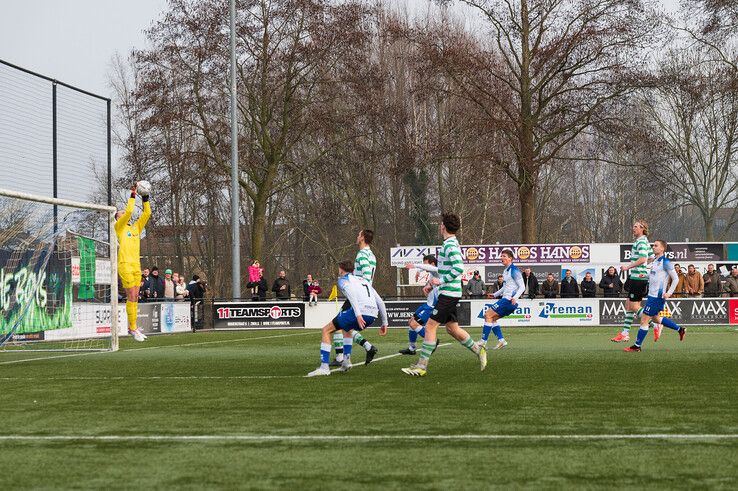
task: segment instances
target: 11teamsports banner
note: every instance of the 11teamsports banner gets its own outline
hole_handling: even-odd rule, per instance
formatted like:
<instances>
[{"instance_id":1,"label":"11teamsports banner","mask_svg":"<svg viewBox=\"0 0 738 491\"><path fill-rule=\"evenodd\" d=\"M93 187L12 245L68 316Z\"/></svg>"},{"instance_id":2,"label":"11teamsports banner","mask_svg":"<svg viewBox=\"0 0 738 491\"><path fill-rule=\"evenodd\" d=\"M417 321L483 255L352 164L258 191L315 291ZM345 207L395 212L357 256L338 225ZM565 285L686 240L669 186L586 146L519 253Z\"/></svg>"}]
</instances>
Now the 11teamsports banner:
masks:
<instances>
[{"instance_id":1,"label":"11teamsports banner","mask_svg":"<svg viewBox=\"0 0 738 491\"><path fill-rule=\"evenodd\" d=\"M302 302L255 302L233 301L213 301L213 329L222 329L263 328L300 328L305 327L305 312L306 304Z\"/></svg>"}]
</instances>

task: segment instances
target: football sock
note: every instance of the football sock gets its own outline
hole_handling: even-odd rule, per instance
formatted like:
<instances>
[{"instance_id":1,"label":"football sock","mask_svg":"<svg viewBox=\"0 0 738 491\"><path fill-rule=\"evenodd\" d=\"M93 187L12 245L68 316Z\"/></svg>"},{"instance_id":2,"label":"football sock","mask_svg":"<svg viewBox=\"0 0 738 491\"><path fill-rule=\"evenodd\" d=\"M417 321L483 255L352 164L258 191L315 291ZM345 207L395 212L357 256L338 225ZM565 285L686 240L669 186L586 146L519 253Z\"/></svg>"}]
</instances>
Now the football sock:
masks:
<instances>
[{"instance_id":1,"label":"football sock","mask_svg":"<svg viewBox=\"0 0 738 491\"><path fill-rule=\"evenodd\" d=\"M408 331L409 345L410 343L411 348L414 348L416 342L418 337L418 333L414 330L411 327Z\"/></svg>"},{"instance_id":2,"label":"football sock","mask_svg":"<svg viewBox=\"0 0 738 491\"><path fill-rule=\"evenodd\" d=\"M432 352L435 347L435 342L428 342L424 341L421 345L420 358L418 364L424 367L427 367L428 360Z\"/></svg>"},{"instance_id":3,"label":"football sock","mask_svg":"<svg viewBox=\"0 0 738 491\"><path fill-rule=\"evenodd\" d=\"M493 324L485 322L483 326L482 335L481 340L486 343L492 330L493 326Z\"/></svg>"},{"instance_id":4,"label":"football sock","mask_svg":"<svg viewBox=\"0 0 738 491\"><path fill-rule=\"evenodd\" d=\"M415 332L421 337L425 338L426 332L425 327L421 326L419 326L416 330Z\"/></svg>"},{"instance_id":5,"label":"football sock","mask_svg":"<svg viewBox=\"0 0 738 491\"><path fill-rule=\"evenodd\" d=\"M137 310L137 302L126 302L126 310L128 322L128 330L136 330Z\"/></svg>"},{"instance_id":6,"label":"football sock","mask_svg":"<svg viewBox=\"0 0 738 491\"><path fill-rule=\"evenodd\" d=\"M343 359L343 333L340 329L334 333L333 340L333 344L336 354L336 361L341 362Z\"/></svg>"},{"instance_id":7,"label":"football sock","mask_svg":"<svg viewBox=\"0 0 738 491\"><path fill-rule=\"evenodd\" d=\"M349 358L351 356L352 352L352 348L353 342L352 338L348 338L344 337L343 340L344 345L343 348L344 352L344 356L345 358Z\"/></svg>"},{"instance_id":8,"label":"football sock","mask_svg":"<svg viewBox=\"0 0 738 491\"><path fill-rule=\"evenodd\" d=\"M479 353L479 348L474 342L470 335L464 341L460 341L460 344L471 351L475 353Z\"/></svg>"},{"instance_id":9,"label":"football sock","mask_svg":"<svg viewBox=\"0 0 738 491\"><path fill-rule=\"evenodd\" d=\"M496 336L498 340L498 341L502 341L504 338L502 334L501 327L498 325L500 324L496 324L492 326L492 330Z\"/></svg>"},{"instance_id":10,"label":"football sock","mask_svg":"<svg viewBox=\"0 0 738 491\"><path fill-rule=\"evenodd\" d=\"M354 341L360 345L365 347L365 345L367 342L363 336L357 331L354 331L353 337ZM371 348L366 348L367 350Z\"/></svg>"},{"instance_id":11,"label":"football sock","mask_svg":"<svg viewBox=\"0 0 738 491\"><path fill-rule=\"evenodd\" d=\"M629 330L632 324L635 314L634 312L629 312L629 311L625 313L625 315L623 324L622 333L625 335L629 334Z\"/></svg>"},{"instance_id":12,"label":"football sock","mask_svg":"<svg viewBox=\"0 0 738 491\"><path fill-rule=\"evenodd\" d=\"M367 352L371 350L373 346L369 341L364 340L364 341L362 344L362 345Z\"/></svg>"},{"instance_id":13,"label":"football sock","mask_svg":"<svg viewBox=\"0 0 738 491\"><path fill-rule=\"evenodd\" d=\"M321 343L320 347L321 363L321 368L328 368L328 364L330 360L330 355L331 345L328 343Z\"/></svg>"},{"instance_id":14,"label":"football sock","mask_svg":"<svg viewBox=\"0 0 738 491\"><path fill-rule=\"evenodd\" d=\"M675 323L675 322L668 318L662 318L661 323L665 326L669 328L674 330L679 331L680 327L680 326Z\"/></svg>"},{"instance_id":15,"label":"football sock","mask_svg":"<svg viewBox=\"0 0 738 491\"><path fill-rule=\"evenodd\" d=\"M638 332L637 337L635 343L636 346L641 347L642 344L648 333L648 327L645 327L641 326Z\"/></svg>"}]
</instances>

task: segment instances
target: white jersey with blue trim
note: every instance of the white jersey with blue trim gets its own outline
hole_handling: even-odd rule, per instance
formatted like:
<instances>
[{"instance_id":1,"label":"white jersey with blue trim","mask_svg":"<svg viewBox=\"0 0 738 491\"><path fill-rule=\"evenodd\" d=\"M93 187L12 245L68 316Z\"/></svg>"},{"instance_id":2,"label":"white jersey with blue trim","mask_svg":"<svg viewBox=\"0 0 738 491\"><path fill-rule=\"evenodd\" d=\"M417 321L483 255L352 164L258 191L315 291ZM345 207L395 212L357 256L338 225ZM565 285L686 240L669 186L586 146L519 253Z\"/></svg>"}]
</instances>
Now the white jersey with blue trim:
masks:
<instances>
[{"instance_id":1,"label":"white jersey with blue trim","mask_svg":"<svg viewBox=\"0 0 738 491\"><path fill-rule=\"evenodd\" d=\"M653 261L649 276L649 286L648 295L651 297L662 298L666 290L668 279L671 278L671 287L667 293L673 294L678 283L678 277L670 260L665 257L665 255L661 255Z\"/></svg>"},{"instance_id":2,"label":"white jersey with blue trim","mask_svg":"<svg viewBox=\"0 0 738 491\"><path fill-rule=\"evenodd\" d=\"M513 299L511 298L519 299L525 290L525 283L521 271L514 264L510 264L503 272L503 287L494 294L495 297L502 297L508 299Z\"/></svg>"},{"instance_id":3,"label":"white jersey with blue trim","mask_svg":"<svg viewBox=\"0 0 738 491\"><path fill-rule=\"evenodd\" d=\"M380 317L383 325L388 325L387 315L384 302L369 282L363 278L350 274L346 274L338 279L338 287L341 291L348 299L355 314L370 316L375 318Z\"/></svg>"},{"instance_id":4,"label":"white jersey with blue trim","mask_svg":"<svg viewBox=\"0 0 738 491\"><path fill-rule=\"evenodd\" d=\"M439 285L433 285L430 280L425 284L433 286L431 290L427 296L427 305L434 308L438 300L439 292ZM417 268L428 272L431 274L431 278L440 278L438 271L438 267L423 263L414 266Z\"/></svg>"}]
</instances>

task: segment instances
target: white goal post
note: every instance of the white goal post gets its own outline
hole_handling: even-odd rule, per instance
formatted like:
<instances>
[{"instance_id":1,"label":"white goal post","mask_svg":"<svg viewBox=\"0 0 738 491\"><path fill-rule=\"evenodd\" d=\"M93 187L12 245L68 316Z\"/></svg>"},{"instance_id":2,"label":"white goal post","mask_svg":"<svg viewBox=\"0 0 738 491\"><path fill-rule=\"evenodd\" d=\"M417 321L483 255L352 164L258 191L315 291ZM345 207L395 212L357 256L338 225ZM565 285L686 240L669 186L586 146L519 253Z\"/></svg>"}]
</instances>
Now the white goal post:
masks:
<instances>
[{"instance_id":1,"label":"white goal post","mask_svg":"<svg viewBox=\"0 0 738 491\"><path fill-rule=\"evenodd\" d=\"M121 312L118 305L117 238L115 230L115 207L47 197L0 189L0 351L117 351Z\"/></svg>"}]
</instances>

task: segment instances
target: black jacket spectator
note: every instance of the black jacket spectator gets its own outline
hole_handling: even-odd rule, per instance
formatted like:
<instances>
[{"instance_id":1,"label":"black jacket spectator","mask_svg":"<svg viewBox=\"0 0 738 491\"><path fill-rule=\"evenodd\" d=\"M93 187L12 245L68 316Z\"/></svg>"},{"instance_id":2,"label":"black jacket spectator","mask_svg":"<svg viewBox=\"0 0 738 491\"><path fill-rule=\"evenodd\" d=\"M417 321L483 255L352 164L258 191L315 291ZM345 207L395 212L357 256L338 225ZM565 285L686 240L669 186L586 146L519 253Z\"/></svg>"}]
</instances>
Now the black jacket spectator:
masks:
<instances>
[{"instance_id":1,"label":"black jacket spectator","mask_svg":"<svg viewBox=\"0 0 738 491\"><path fill-rule=\"evenodd\" d=\"M152 268L151 274L149 278L150 280L150 285L149 292L150 290L149 300L161 300L164 298L165 286L165 282L164 278L160 276L157 268Z\"/></svg>"},{"instance_id":2,"label":"black jacket spectator","mask_svg":"<svg viewBox=\"0 0 738 491\"><path fill-rule=\"evenodd\" d=\"M308 303L309 299L309 293L308 289L310 285L311 285L313 281L313 277L309 274L303 281L302 283L303 291L303 301Z\"/></svg>"},{"instance_id":3,"label":"black jacket spectator","mask_svg":"<svg viewBox=\"0 0 738 491\"><path fill-rule=\"evenodd\" d=\"M544 298L556 298L559 291L559 286L558 282L554 279L548 279L541 284L541 288Z\"/></svg>"},{"instance_id":4,"label":"black jacket spectator","mask_svg":"<svg viewBox=\"0 0 738 491\"><path fill-rule=\"evenodd\" d=\"M265 301L268 290L268 285L266 279L262 276L261 276L259 281L257 284L257 288L258 300L261 301Z\"/></svg>"},{"instance_id":5,"label":"black jacket spectator","mask_svg":"<svg viewBox=\"0 0 738 491\"><path fill-rule=\"evenodd\" d=\"M193 278L188 285L187 288L189 295L190 300L193 304L203 299L205 291L205 287L203 283L197 275L193 275Z\"/></svg>"},{"instance_id":6,"label":"black jacket spectator","mask_svg":"<svg viewBox=\"0 0 738 491\"><path fill-rule=\"evenodd\" d=\"M592 279L588 280L585 278L580 285L582 298L592 298L596 297L597 285Z\"/></svg>"},{"instance_id":7,"label":"black jacket spectator","mask_svg":"<svg viewBox=\"0 0 738 491\"><path fill-rule=\"evenodd\" d=\"M534 299L538 293L538 283L537 279L533 273L531 272L527 274L524 272L522 273L524 284L525 282L527 294L525 294L529 299Z\"/></svg>"},{"instance_id":8,"label":"black jacket spectator","mask_svg":"<svg viewBox=\"0 0 738 491\"><path fill-rule=\"evenodd\" d=\"M560 287L560 294L561 298L577 298L579 295L579 287L576 281L571 275L562 279Z\"/></svg>"},{"instance_id":9,"label":"black jacket spectator","mask_svg":"<svg viewBox=\"0 0 738 491\"><path fill-rule=\"evenodd\" d=\"M618 297L622 290L623 286L618 274L612 266L608 271L602 278L599 284L599 288L603 289L604 297Z\"/></svg>"},{"instance_id":10,"label":"black jacket spectator","mask_svg":"<svg viewBox=\"0 0 738 491\"><path fill-rule=\"evenodd\" d=\"M290 299L291 295L291 288L288 280L286 279L284 271L282 271L279 276L274 282L272 288L272 292L274 292L277 299L282 300L286 300Z\"/></svg>"}]
</instances>

